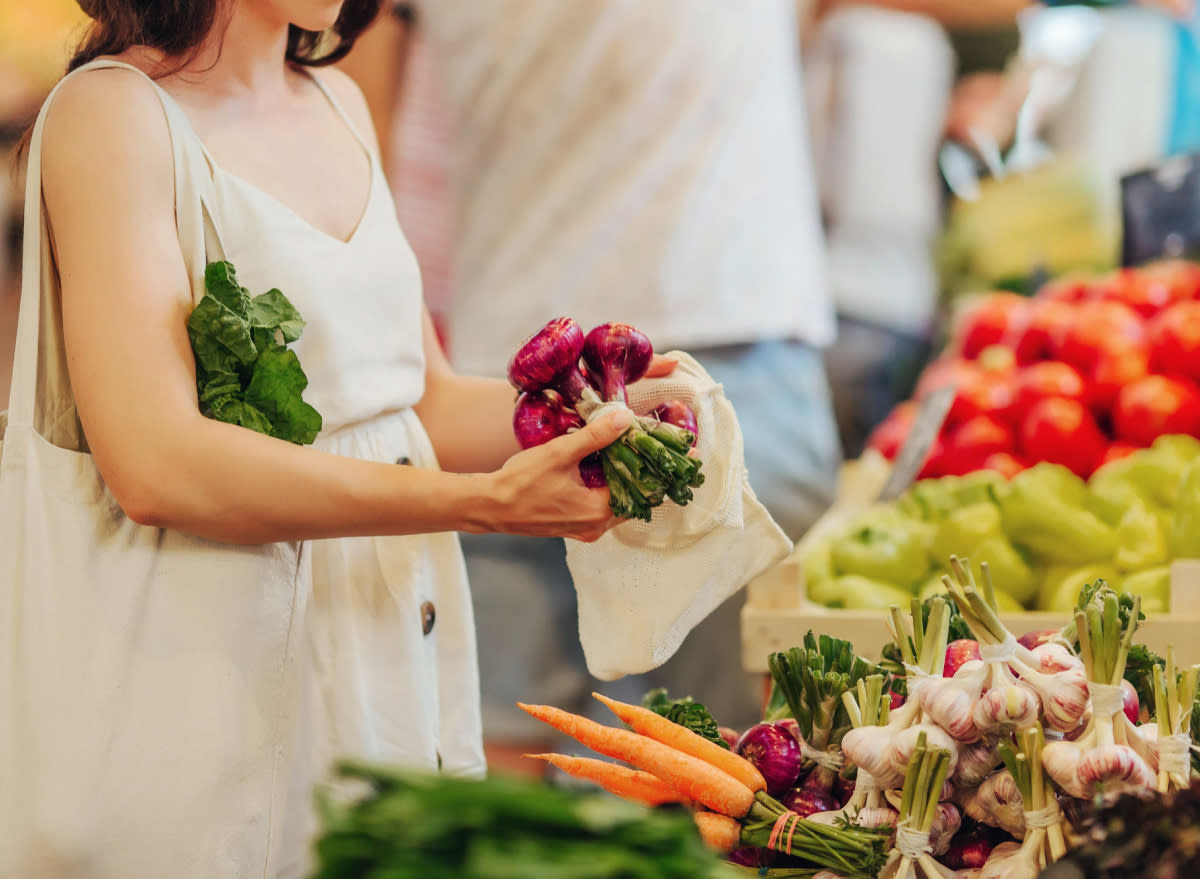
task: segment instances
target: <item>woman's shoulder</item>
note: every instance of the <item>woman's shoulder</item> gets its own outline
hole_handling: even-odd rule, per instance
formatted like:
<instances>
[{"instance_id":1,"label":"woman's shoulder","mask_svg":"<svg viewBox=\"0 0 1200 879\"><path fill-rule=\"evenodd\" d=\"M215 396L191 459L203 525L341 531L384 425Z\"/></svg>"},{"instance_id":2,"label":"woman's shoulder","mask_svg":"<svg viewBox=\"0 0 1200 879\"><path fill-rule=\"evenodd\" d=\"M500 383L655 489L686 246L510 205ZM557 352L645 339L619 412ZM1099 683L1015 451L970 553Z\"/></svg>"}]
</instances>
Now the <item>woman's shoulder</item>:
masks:
<instances>
[{"instance_id":1,"label":"woman's shoulder","mask_svg":"<svg viewBox=\"0 0 1200 879\"><path fill-rule=\"evenodd\" d=\"M161 99L153 82L141 69L131 66L91 67L70 72L50 96L44 106L46 143L65 140L84 146L98 139L105 141L115 138L124 142L149 145L159 138L163 144L169 142ZM121 57L108 60L130 63Z\"/></svg>"},{"instance_id":2,"label":"woman's shoulder","mask_svg":"<svg viewBox=\"0 0 1200 879\"><path fill-rule=\"evenodd\" d=\"M153 82L142 72L124 67L95 67L69 73L47 100L41 111L44 117L41 149L42 173L46 183L69 185L80 177L101 174L117 181L136 175L151 181L171 182L173 162L169 129L160 96Z\"/></svg>"}]
</instances>

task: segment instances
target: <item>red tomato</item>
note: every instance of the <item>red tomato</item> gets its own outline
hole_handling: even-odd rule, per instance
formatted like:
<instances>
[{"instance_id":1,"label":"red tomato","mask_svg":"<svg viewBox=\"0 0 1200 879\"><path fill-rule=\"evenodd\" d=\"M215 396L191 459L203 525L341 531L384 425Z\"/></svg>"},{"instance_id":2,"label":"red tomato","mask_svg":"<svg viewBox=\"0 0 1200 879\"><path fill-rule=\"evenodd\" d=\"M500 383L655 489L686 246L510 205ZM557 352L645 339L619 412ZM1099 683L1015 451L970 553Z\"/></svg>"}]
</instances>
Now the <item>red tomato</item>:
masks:
<instances>
[{"instance_id":1,"label":"red tomato","mask_svg":"<svg viewBox=\"0 0 1200 879\"><path fill-rule=\"evenodd\" d=\"M1047 398L1035 404L1028 412L1020 427L1020 448L1025 457L1033 461L1046 461L1067 467L1080 476L1086 478L1097 468L1108 446L1108 441L1087 408L1080 401L1060 398Z\"/></svg>"},{"instance_id":2,"label":"red tomato","mask_svg":"<svg viewBox=\"0 0 1200 879\"><path fill-rule=\"evenodd\" d=\"M1077 306L1069 302L1052 299L1038 299L1033 301L1024 321L1012 327L1005 343L1014 350L1016 362L1023 365L1048 358L1055 343L1076 315Z\"/></svg>"},{"instance_id":3,"label":"red tomato","mask_svg":"<svg viewBox=\"0 0 1200 879\"><path fill-rule=\"evenodd\" d=\"M1031 364L1019 370L1015 378L1013 416L1019 423L1031 407L1042 399L1054 397L1078 400L1084 400L1086 387L1083 377L1070 365L1056 361L1044 361Z\"/></svg>"},{"instance_id":4,"label":"red tomato","mask_svg":"<svg viewBox=\"0 0 1200 879\"><path fill-rule=\"evenodd\" d=\"M1022 322L1029 307L1029 301L1026 297L1012 293L997 292L986 295L968 306L958 321L954 334L957 341L957 349L961 356L967 359L974 359L986 348L1003 342L1013 325Z\"/></svg>"},{"instance_id":5,"label":"red tomato","mask_svg":"<svg viewBox=\"0 0 1200 879\"><path fill-rule=\"evenodd\" d=\"M940 388L955 384L960 384L967 375L974 376L981 370L976 363L952 356L943 356L932 362L923 370L914 392L913 399L919 402Z\"/></svg>"},{"instance_id":6,"label":"red tomato","mask_svg":"<svg viewBox=\"0 0 1200 879\"><path fill-rule=\"evenodd\" d=\"M1114 276L1113 280L1104 291L1104 297L1124 303L1146 318L1152 317L1172 302L1182 297L1173 288L1169 278L1152 272L1135 269L1123 269Z\"/></svg>"},{"instance_id":7,"label":"red tomato","mask_svg":"<svg viewBox=\"0 0 1200 879\"><path fill-rule=\"evenodd\" d=\"M1012 373L1016 368L1016 361L1014 353L1011 348L1003 344L994 344L982 350L975 362L983 371L991 373Z\"/></svg>"},{"instance_id":8,"label":"red tomato","mask_svg":"<svg viewBox=\"0 0 1200 879\"><path fill-rule=\"evenodd\" d=\"M960 457L969 457L980 463L992 453L1011 451L1014 443L1014 436L1012 428L1002 420L989 415L977 415L963 422L949 432L945 438L947 453Z\"/></svg>"},{"instance_id":9,"label":"red tomato","mask_svg":"<svg viewBox=\"0 0 1200 879\"><path fill-rule=\"evenodd\" d=\"M1187 379L1150 375L1125 386L1116 397L1113 410L1113 426L1117 439L1140 446L1148 446L1159 436L1167 434L1200 434L1200 388Z\"/></svg>"},{"instance_id":10,"label":"red tomato","mask_svg":"<svg viewBox=\"0 0 1200 879\"><path fill-rule=\"evenodd\" d=\"M978 415L993 415L999 417L1008 417L1013 403L1014 375L1005 373L984 371L980 370L973 374L964 375L958 386L957 392L946 419L946 423L948 427L960 424Z\"/></svg>"},{"instance_id":11,"label":"red tomato","mask_svg":"<svg viewBox=\"0 0 1200 879\"><path fill-rule=\"evenodd\" d=\"M1002 451L990 455L983 461L981 469L993 470L1001 473L1004 477L1009 479L1028 468L1028 464L1010 452Z\"/></svg>"},{"instance_id":12,"label":"red tomato","mask_svg":"<svg viewBox=\"0 0 1200 879\"><path fill-rule=\"evenodd\" d=\"M1087 375L1092 370L1101 352L1123 345L1144 343L1145 327L1141 317L1128 306L1116 301L1083 302L1076 307L1074 318L1063 328L1059 337L1052 342L1052 353L1055 358L1068 363Z\"/></svg>"},{"instance_id":13,"label":"red tomato","mask_svg":"<svg viewBox=\"0 0 1200 879\"><path fill-rule=\"evenodd\" d=\"M1067 303L1076 303L1092 298L1092 289L1095 279L1088 275L1067 275L1049 281L1038 290L1036 299L1042 301L1051 301Z\"/></svg>"},{"instance_id":14,"label":"red tomato","mask_svg":"<svg viewBox=\"0 0 1200 879\"><path fill-rule=\"evenodd\" d=\"M1110 444L1104 455L1101 464L1107 464L1119 460L1128 456L1138 450L1138 447L1130 444L1118 442Z\"/></svg>"},{"instance_id":15,"label":"red tomato","mask_svg":"<svg viewBox=\"0 0 1200 879\"><path fill-rule=\"evenodd\" d=\"M912 401L906 401L897 405L892 411L871 433L866 443L867 447L876 450L888 460L893 460L907 437L918 409L918 404Z\"/></svg>"},{"instance_id":16,"label":"red tomato","mask_svg":"<svg viewBox=\"0 0 1200 879\"><path fill-rule=\"evenodd\" d=\"M1137 345L1112 347L1099 354L1088 378L1087 402L1096 414L1109 413L1117 396L1124 386L1148 375L1150 371L1149 354L1144 347Z\"/></svg>"},{"instance_id":17,"label":"red tomato","mask_svg":"<svg viewBox=\"0 0 1200 879\"><path fill-rule=\"evenodd\" d=\"M1157 372L1200 380L1200 301L1182 301L1171 305L1150 321L1147 328L1152 368Z\"/></svg>"}]
</instances>

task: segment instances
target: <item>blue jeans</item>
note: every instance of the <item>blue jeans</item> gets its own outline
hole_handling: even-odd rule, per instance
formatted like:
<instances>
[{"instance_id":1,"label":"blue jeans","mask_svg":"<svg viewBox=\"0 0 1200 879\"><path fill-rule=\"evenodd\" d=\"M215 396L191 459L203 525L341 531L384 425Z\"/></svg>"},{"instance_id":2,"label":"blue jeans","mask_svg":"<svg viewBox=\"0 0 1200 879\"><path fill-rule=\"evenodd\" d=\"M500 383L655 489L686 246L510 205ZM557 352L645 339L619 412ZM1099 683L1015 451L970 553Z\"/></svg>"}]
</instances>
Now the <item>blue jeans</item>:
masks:
<instances>
[{"instance_id":1,"label":"blue jeans","mask_svg":"<svg viewBox=\"0 0 1200 879\"><path fill-rule=\"evenodd\" d=\"M478 635L485 740L518 742L551 739L550 730L514 707L516 701L548 703L611 723L614 718L589 695L595 689L624 701L639 702L645 690L664 685L672 697L691 696L709 707L719 723L741 729L761 719L761 680L741 670L740 615L745 593L736 594L693 631L674 657L657 670L605 684L588 675L578 637L576 598L562 541L498 535L462 535L462 542L473 594ZM841 456L820 352L799 342L773 341L689 351L722 386L733 404L743 432L748 475L757 495L790 537L798 538L833 501Z\"/></svg>"}]
</instances>

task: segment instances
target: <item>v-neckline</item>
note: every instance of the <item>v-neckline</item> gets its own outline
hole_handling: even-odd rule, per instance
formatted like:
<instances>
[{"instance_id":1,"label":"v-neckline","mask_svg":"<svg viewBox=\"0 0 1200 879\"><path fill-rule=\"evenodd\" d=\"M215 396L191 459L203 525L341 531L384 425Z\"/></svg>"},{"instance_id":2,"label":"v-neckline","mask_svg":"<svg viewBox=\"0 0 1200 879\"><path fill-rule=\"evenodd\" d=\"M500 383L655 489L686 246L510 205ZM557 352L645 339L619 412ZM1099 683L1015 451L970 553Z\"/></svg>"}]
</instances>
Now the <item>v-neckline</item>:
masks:
<instances>
[{"instance_id":1,"label":"v-neckline","mask_svg":"<svg viewBox=\"0 0 1200 879\"><path fill-rule=\"evenodd\" d=\"M375 156L333 96L321 82L309 71L302 70L323 96L350 133L367 158L369 179L365 201L354 227L345 239L320 228L294 208L261 187L222 167L214 158L192 124L184 108L172 94L151 78L151 82L173 103L209 164L213 174L238 185L287 214L296 222L320 238L343 247L354 245L365 225L375 200L378 173Z\"/></svg>"}]
</instances>

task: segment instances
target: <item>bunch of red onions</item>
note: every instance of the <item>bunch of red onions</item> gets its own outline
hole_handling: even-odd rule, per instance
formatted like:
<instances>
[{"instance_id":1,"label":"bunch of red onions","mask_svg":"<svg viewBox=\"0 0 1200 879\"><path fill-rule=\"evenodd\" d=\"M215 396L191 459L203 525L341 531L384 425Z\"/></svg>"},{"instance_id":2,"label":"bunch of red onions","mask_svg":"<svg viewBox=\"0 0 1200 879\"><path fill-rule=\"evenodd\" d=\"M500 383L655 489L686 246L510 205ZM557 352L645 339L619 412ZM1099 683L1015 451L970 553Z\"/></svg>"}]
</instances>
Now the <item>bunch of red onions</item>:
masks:
<instances>
[{"instance_id":1,"label":"bunch of red onions","mask_svg":"<svg viewBox=\"0 0 1200 879\"><path fill-rule=\"evenodd\" d=\"M654 353L649 339L633 327L619 323L602 324L585 336L577 322L566 317L554 319L522 345L508 365L508 379L520 391L513 419L515 435L522 448L530 448L575 429L617 407L628 407L626 386L647 374ZM697 440L695 414L679 401L668 401L648 416L638 417L616 442L580 463L581 476L589 487L609 487L611 508L616 516L650 521L652 509L668 498L682 506L692 499L692 490L704 482L700 461L688 453Z\"/></svg>"}]
</instances>

